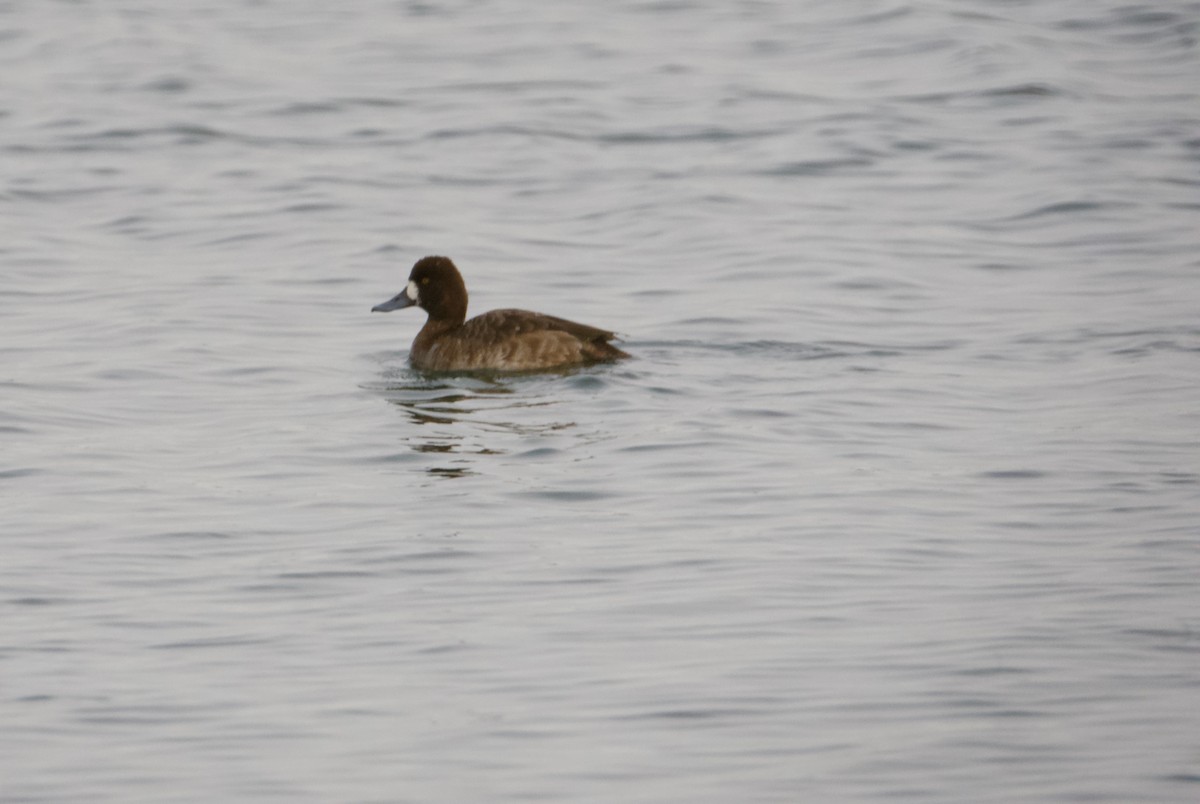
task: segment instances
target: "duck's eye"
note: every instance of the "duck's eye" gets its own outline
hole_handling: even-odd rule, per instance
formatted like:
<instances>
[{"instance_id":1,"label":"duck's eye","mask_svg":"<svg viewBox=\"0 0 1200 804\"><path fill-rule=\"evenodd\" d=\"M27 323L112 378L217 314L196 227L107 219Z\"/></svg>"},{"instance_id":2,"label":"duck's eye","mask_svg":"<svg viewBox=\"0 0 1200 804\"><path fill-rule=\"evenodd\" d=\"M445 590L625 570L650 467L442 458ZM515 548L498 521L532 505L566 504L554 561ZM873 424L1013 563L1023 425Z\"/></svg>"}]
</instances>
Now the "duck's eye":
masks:
<instances>
[{"instance_id":1,"label":"duck's eye","mask_svg":"<svg viewBox=\"0 0 1200 804\"><path fill-rule=\"evenodd\" d=\"M424 277L420 280L422 285L427 285L430 281L429 277Z\"/></svg>"}]
</instances>

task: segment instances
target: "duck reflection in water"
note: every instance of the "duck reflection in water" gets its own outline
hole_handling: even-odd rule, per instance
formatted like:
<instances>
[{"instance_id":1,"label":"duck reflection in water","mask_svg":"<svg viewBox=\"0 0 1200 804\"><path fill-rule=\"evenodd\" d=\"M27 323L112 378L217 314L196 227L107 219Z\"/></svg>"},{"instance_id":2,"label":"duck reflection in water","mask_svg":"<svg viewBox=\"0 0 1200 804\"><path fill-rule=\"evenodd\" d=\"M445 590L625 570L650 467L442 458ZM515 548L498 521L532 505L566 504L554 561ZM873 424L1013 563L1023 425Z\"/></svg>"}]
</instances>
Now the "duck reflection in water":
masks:
<instances>
[{"instance_id":1,"label":"duck reflection in water","mask_svg":"<svg viewBox=\"0 0 1200 804\"><path fill-rule=\"evenodd\" d=\"M409 382L390 383L383 390L388 401L405 411L415 426L404 439L414 451L431 456L444 456L448 465L437 465L426 469L427 474L440 478L456 478L477 474L473 467L481 456L495 456L507 454L509 450L495 446L513 436L521 446L527 446L526 438L570 429L576 425L572 422L538 422L519 421L522 411L551 406L553 401L525 396L497 380L478 377L458 377L432 383L428 377L414 375Z\"/></svg>"}]
</instances>

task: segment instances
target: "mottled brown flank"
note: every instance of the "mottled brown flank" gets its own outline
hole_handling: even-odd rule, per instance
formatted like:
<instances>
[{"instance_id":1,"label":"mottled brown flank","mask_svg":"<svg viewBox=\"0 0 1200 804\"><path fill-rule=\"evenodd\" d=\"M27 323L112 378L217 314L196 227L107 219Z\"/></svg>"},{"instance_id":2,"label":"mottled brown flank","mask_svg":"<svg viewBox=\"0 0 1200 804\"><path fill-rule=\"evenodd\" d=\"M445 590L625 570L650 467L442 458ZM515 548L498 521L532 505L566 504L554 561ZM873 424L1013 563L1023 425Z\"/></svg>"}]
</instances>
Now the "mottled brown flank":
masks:
<instances>
[{"instance_id":1,"label":"mottled brown flank","mask_svg":"<svg viewBox=\"0 0 1200 804\"><path fill-rule=\"evenodd\" d=\"M411 362L419 368L434 371L479 370L524 370L550 368L621 359L630 356L608 342L615 337L614 333L552 316L516 309L502 309L488 312L455 327L446 327L431 317L412 345Z\"/></svg>"},{"instance_id":2,"label":"mottled brown flank","mask_svg":"<svg viewBox=\"0 0 1200 804\"><path fill-rule=\"evenodd\" d=\"M464 322L468 296L461 275L450 259L445 257L426 257L415 264L409 279L417 284L420 305L430 316L413 343L409 360L419 369L432 371L510 370L514 371L547 369L623 359L631 356L609 343L616 336L612 332L548 315L517 309L494 310Z\"/></svg>"}]
</instances>

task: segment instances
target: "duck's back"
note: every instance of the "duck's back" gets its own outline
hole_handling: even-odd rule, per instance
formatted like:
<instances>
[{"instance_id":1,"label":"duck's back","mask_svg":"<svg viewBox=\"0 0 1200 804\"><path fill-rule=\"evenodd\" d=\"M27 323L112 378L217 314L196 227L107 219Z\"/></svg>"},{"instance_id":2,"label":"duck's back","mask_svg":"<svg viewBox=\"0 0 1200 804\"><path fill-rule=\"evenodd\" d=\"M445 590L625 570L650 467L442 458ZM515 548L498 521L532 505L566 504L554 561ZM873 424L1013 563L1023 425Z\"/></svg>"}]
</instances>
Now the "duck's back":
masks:
<instances>
[{"instance_id":1,"label":"duck's back","mask_svg":"<svg viewBox=\"0 0 1200 804\"><path fill-rule=\"evenodd\" d=\"M608 342L616 336L613 332L548 315L517 309L497 309L473 318L455 328L427 333L423 330L414 342L411 359L418 368L434 371L501 370L509 371L536 370L622 359L630 356Z\"/></svg>"}]
</instances>

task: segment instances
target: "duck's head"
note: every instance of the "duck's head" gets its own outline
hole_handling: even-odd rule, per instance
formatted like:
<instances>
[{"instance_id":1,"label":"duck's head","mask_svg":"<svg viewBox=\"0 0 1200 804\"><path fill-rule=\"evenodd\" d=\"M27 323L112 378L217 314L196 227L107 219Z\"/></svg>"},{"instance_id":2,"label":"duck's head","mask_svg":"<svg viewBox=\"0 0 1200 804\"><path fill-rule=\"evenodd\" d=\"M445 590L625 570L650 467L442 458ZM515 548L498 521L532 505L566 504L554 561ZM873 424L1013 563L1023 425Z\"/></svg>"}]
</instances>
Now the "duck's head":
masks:
<instances>
[{"instance_id":1,"label":"duck's head","mask_svg":"<svg viewBox=\"0 0 1200 804\"><path fill-rule=\"evenodd\" d=\"M372 312L387 312L416 305L427 311L431 319L448 320L460 323L465 320L468 297L464 282L457 268L447 256L427 256L418 261L412 268L406 287L390 299L372 308Z\"/></svg>"}]
</instances>

